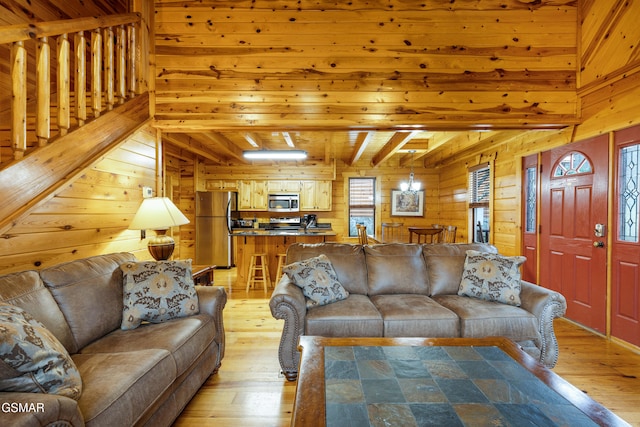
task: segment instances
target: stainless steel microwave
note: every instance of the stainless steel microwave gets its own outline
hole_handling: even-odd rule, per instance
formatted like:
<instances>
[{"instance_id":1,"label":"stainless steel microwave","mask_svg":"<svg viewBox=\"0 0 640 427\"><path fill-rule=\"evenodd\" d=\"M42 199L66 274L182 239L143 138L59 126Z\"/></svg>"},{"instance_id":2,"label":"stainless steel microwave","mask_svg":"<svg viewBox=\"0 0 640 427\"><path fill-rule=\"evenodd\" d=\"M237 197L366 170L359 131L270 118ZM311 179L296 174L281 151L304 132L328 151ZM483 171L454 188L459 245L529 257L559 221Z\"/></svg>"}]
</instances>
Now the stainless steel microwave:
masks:
<instances>
[{"instance_id":1,"label":"stainless steel microwave","mask_svg":"<svg viewBox=\"0 0 640 427\"><path fill-rule=\"evenodd\" d=\"M295 193L287 193L285 194L282 193L278 194L268 194L268 211L275 212L299 212L299 194Z\"/></svg>"}]
</instances>

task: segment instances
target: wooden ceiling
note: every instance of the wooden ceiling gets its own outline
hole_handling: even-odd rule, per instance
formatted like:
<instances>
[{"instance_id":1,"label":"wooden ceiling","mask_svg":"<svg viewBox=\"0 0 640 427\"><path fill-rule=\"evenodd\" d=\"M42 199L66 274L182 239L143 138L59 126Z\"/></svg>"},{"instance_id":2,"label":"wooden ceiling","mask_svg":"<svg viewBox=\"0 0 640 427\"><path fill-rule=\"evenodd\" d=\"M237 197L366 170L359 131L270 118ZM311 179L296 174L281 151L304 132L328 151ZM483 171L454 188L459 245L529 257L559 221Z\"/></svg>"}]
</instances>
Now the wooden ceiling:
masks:
<instances>
[{"instance_id":1,"label":"wooden ceiling","mask_svg":"<svg viewBox=\"0 0 640 427\"><path fill-rule=\"evenodd\" d=\"M155 0L153 60L157 70L151 83L156 122L168 141L199 154L217 165L249 164L241 157L244 149L287 149L290 144L309 152L311 162L331 163L335 158L352 166L409 165L408 149L427 167L446 165L453 156L462 156L501 142L523 137L523 132L542 132L574 125L581 122L581 97L593 87L602 86L638 67L640 28L637 24L638 2L581 0L358 0L346 2L323 0ZM0 3L0 25L7 25L127 12L129 3L136 4L144 0L95 0L37 1L17 0ZM0 117L9 117L10 90L7 46L0 46ZM7 123L0 123L4 144Z\"/></svg>"},{"instance_id":2,"label":"wooden ceiling","mask_svg":"<svg viewBox=\"0 0 640 427\"><path fill-rule=\"evenodd\" d=\"M222 164L243 164L242 151L254 148L288 149L291 145L308 151L312 161L329 162L335 158L350 164L380 165L392 159L394 164L410 162L406 150L416 150L416 158L424 157L425 164L440 165L448 155L486 141L500 142L532 129L555 129L579 123L579 105L576 87L578 23L578 2L570 0L537 0L430 1L378 0L343 2L324 0L277 1L258 0L180 1L156 0L155 30L156 96L156 122L171 141L205 155L212 162Z\"/></svg>"}]
</instances>

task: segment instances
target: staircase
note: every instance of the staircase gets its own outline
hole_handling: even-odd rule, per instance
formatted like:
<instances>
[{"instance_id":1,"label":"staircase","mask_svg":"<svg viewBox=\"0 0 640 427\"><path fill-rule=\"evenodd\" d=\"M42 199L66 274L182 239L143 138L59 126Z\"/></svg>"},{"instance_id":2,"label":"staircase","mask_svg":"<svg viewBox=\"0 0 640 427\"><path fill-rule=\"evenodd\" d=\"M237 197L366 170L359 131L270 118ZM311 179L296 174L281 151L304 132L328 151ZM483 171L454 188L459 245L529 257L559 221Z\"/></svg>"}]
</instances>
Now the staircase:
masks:
<instances>
[{"instance_id":1,"label":"staircase","mask_svg":"<svg viewBox=\"0 0 640 427\"><path fill-rule=\"evenodd\" d=\"M83 18L24 25L14 25L0 28L0 44L10 51L11 94L1 94L0 106L9 105L0 114L0 194L4 198L0 208L0 235L14 222L53 194L60 186L89 166L150 119L149 96L146 91L147 49L140 43L141 19L138 12L94 18Z\"/></svg>"}]
</instances>

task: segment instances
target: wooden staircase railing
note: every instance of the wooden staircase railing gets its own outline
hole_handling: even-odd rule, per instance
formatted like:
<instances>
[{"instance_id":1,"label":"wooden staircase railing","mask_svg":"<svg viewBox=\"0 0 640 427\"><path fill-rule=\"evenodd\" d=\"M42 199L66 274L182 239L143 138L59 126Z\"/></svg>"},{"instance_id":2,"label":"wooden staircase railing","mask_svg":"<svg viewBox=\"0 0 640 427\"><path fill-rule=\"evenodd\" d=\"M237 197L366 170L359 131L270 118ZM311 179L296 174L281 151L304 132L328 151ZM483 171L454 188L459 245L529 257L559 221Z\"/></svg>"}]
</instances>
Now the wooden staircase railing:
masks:
<instances>
[{"instance_id":1,"label":"wooden staircase railing","mask_svg":"<svg viewBox=\"0 0 640 427\"><path fill-rule=\"evenodd\" d=\"M75 127L83 127L88 120L97 119L103 112L108 111L139 94L140 82L146 81L140 61L148 59L146 52L141 52L138 40L141 23L140 13L131 13L92 18L82 18L40 23L8 26L0 28L0 43L9 45L11 53L11 105L10 118L0 116L0 123L10 123L10 147L12 159L0 158L0 164L21 159L30 148L46 146L57 137L65 135ZM27 63L35 63L33 75L29 73ZM29 94L35 94L35 99L29 99ZM52 83L53 69L56 77ZM8 145L6 139L1 144Z\"/></svg>"}]
</instances>

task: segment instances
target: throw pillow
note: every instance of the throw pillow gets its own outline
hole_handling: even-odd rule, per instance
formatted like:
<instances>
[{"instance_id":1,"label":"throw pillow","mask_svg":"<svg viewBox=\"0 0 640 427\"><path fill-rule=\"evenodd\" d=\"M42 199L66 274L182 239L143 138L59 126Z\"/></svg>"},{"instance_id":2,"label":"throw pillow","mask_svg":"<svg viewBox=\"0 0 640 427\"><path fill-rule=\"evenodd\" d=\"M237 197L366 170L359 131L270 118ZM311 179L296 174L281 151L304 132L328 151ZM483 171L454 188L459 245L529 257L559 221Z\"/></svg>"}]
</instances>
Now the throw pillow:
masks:
<instances>
[{"instance_id":1,"label":"throw pillow","mask_svg":"<svg viewBox=\"0 0 640 427\"><path fill-rule=\"evenodd\" d=\"M80 397L82 390L82 383L79 371L64 347L48 329L20 307L0 302L0 391L47 393L62 395L76 400Z\"/></svg>"},{"instance_id":2,"label":"throw pillow","mask_svg":"<svg viewBox=\"0 0 640 427\"><path fill-rule=\"evenodd\" d=\"M526 261L526 257L520 256L508 257L498 254L467 250L462 278L459 289L458 295L473 297L489 301L494 301L516 306L521 306L520 294L521 288L519 267Z\"/></svg>"},{"instance_id":3,"label":"throw pillow","mask_svg":"<svg viewBox=\"0 0 640 427\"><path fill-rule=\"evenodd\" d=\"M338 301L346 299L350 293L342 286L338 280L337 275L329 259L326 255L322 254L319 256L299 261L283 267L283 270L296 285L302 289L304 295L308 298L307 303L308 308L325 305Z\"/></svg>"},{"instance_id":4,"label":"throw pillow","mask_svg":"<svg viewBox=\"0 0 640 427\"><path fill-rule=\"evenodd\" d=\"M124 287L123 299L124 305L121 329L126 330L137 328L144 321L155 323L160 323L171 319L193 315L199 313L199 303L192 276L191 260L181 260L177 261L152 261L128 262L120 266L123 273Z\"/></svg>"}]
</instances>

